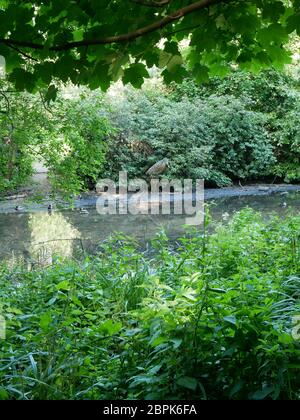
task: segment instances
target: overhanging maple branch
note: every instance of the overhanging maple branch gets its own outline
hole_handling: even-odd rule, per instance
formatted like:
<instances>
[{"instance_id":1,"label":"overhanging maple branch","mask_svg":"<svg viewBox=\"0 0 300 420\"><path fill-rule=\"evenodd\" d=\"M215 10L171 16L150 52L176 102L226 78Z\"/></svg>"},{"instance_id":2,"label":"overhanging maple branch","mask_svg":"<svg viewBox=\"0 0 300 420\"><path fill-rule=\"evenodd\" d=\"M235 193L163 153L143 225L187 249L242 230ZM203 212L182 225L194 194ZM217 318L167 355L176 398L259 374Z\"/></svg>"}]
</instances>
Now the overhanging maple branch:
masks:
<instances>
[{"instance_id":1,"label":"overhanging maple branch","mask_svg":"<svg viewBox=\"0 0 300 420\"><path fill-rule=\"evenodd\" d=\"M80 41L76 41L50 47L49 50L54 52L65 51L79 47L100 45L125 42L129 42L150 33L163 28L169 24L187 15L215 4L223 2L226 3L232 0L201 0L177 10L171 14L156 22L131 32L124 34L100 38L98 39L88 39ZM30 42L10 39L0 39L0 43L10 46L16 46L30 48L28 49L40 50L44 49L44 45Z\"/></svg>"}]
</instances>

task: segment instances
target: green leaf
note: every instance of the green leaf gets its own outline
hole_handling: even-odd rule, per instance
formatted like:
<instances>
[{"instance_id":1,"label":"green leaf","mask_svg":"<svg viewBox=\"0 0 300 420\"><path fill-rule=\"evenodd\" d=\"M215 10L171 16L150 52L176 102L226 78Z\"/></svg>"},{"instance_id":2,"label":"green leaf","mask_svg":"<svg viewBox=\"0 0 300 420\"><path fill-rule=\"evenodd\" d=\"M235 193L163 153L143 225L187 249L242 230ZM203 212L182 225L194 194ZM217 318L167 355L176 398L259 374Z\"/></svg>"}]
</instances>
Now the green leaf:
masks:
<instances>
[{"instance_id":1,"label":"green leaf","mask_svg":"<svg viewBox=\"0 0 300 420\"><path fill-rule=\"evenodd\" d=\"M174 344L173 347L175 349L179 348L182 343L182 339L176 338L169 340Z\"/></svg>"},{"instance_id":2,"label":"green leaf","mask_svg":"<svg viewBox=\"0 0 300 420\"><path fill-rule=\"evenodd\" d=\"M148 78L150 77L148 72L146 69L145 65L141 63L135 63L137 64L132 64L129 68L125 69L123 78L122 79L125 85L126 84L131 83L134 87L139 88L141 87L144 81L144 78Z\"/></svg>"},{"instance_id":3,"label":"green leaf","mask_svg":"<svg viewBox=\"0 0 300 420\"><path fill-rule=\"evenodd\" d=\"M283 344L288 344L293 343L293 339L292 336L286 333L281 334L278 338L278 341Z\"/></svg>"},{"instance_id":4,"label":"green leaf","mask_svg":"<svg viewBox=\"0 0 300 420\"><path fill-rule=\"evenodd\" d=\"M54 297L49 300L46 304L47 306L51 306L52 305L56 302L57 298L55 295Z\"/></svg>"},{"instance_id":5,"label":"green leaf","mask_svg":"<svg viewBox=\"0 0 300 420\"><path fill-rule=\"evenodd\" d=\"M196 390L198 383L198 382L195 378L187 376L182 376L177 382L178 385L191 390L194 391Z\"/></svg>"},{"instance_id":6,"label":"green leaf","mask_svg":"<svg viewBox=\"0 0 300 420\"><path fill-rule=\"evenodd\" d=\"M8 307L6 310L7 313L13 313L17 315L22 315L23 313L20 309L13 307Z\"/></svg>"},{"instance_id":7,"label":"green leaf","mask_svg":"<svg viewBox=\"0 0 300 420\"><path fill-rule=\"evenodd\" d=\"M164 80L167 84L172 83L170 82L182 83L182 82L184 78L187 74L187 72L183 66L181 65L177 65L172 68L172 72L167 69L165 69L162 73Z\"/></svg>"},{"instance_id":8,"label":"green leaf","mask_svg":"<svg viewBox=\"0 0 300 420\"><path fill-rule=\"evenodd\" d=\"M101 61L96 64L96 65L94 69L90 78L89 85L90 89L95 89L101 87L101 90L105 92L109 88L111 80L109 73L109 66L108 64Z\"/></svg>"},{"instance_id":9,"label":"green leaf","mask_svg":"<svg viewBox=\"0 0 300 420\"><path fill-rule=\"evenodd\" d=\"M251 399L256 400L262 400L266 398L268 396L274 391L274 387L272 386L268 387L266 387L261 390L259 390L253 393L251 397Z\"/></svg>"},{"instance_id":10,"label":"green leaf","mask_svg":"<svg viewBox=\"0 0 300 420\"><path fill-rule=\"evenodd\" d=\"M53 67L53 63L49 62L45 62L45 63L38 65L35 66L35 73L36 77L41 79L41 80L47 84L48 84L51 82L52 78Z\"/></svg>"},{"instance_id":11,"label":"green leaf","mask_svg":"<svg viewBox=\"0 0 300 420\"><path fill-rule=\"evenodd\" d=\"M40 327L44 330L47 330L52 320L51 313L49 312L45 312L40 318L40 324L39 322Z\"/></svg>"},{"instance_id":12,"label":"green leaf","mask_svg":"<svg viewBox=\"0 0 300 420\"><path fill-rule=\"evenodd\" d=\"M120 322L114 322L110 319L106 321L99 327L99 330L110 336L111 336L118 333L122 328L122 323Z\"/></svg>"},{"instance_id":13,"label":"green leaf","mask_svg":"<svg viewBox=\"0 0 300 420\"><path fill-rule=\"evenodd\" d=\"M45 100L48 105L51 101L55 101L56 97L57 97L58 89L56 86L52 85L50 85L47 90L46 94L45 95Z\"/></svg>"},{"instance_id":14,"label":"green leaf","mask_svg":"<svg viewBox=\"0 0 300 420\"><path fill-rule=\"evenodd\" d=\"M288 38L287 31L286 33L286 28L281 25L278 23L274 23L265 28L261 29L258 33L257 37L261 44L266 47L270 45L271 44L281 44L287 40Z\"/></svg>"},{"instance_id":15,"label":"green leaf","mask_svg":"<svg viewBox=\"0 0 300 420\"><path fill-rule=\"evenodd\" d=\"M74 41L82 41L84 38L84 30L82 29L78 29L73 32L73 37Z\"/></svg>"},{"instance_id":16,"label":"green leaf","mask_svg":"<svg viewBox=\"0 0 300 420\"><path fill-rule=\"evenodd\" d=\"M196 64L193 69L192 72L192 73L195 78L196 83L201 84L208 81L209 79L209 71L208 67L200 64Z\"/></svg>"},{"instance_id":17,"label":"green leaf","mask_svg":"<svg viewBox=\"0 0 300 420\"><path fill-rule=\"evenodd\" d=\"M280 1L273 1L269 3L266 3L263 9L263 17L264 19L268 18L273 21L276 22L279 20L280 16L284 14L286 9L285 8L284 4Z\"/></svg>"},{"instance_id":18,"label":"green leaf","mask_svg":"<svg viewBox=\"0 0 300 420\"><path fill-rule=\"evenodd\" d=\"M243 388L244 383L245 382L241 380L235 384L231 389L229 393L229 397L231 398L236 394Z\"/></svg>"},{"instance_id":19,"label":"green leaf","mask_svg":"<svg viewBox=\"0 0 300 420\"><path fill-rule=\"evenodd\" d=\"M172 41L173 42L166 42L164 47L164 51L172 55L180 55L178 48L178 44L176 42Z\"/></svg>"},{"instance_id":20,"label":"green leaf","mask_svg":"<svg viewBox=\"0 0 300 420\"><path fill-rule=\"evenodd\" d=\"M9 394L8 393L3 387L0 387L0 400L7 400L9 398Z\"/></svg>"},{"instance_id":21,"label":"green leaf","mask_svg":"<svg viewBox=\"0 0 300 420\"><path fill-rule=\"evenodd\" d=\"M154 339L150 341L150 345L153 347L159 346L160 345L166 342L167 342L167 338L163 336L158 336L160 337L155 337Z\"/></svg>"},{"instance_id":22,"label":"green leaf","mask_svg":"<svg viewBox=\"0 0 300 420\"><path fill-rule=\"evenodd\" d=\"M287 20L287 29L289 33L295 31L296 31L299 36L300 36L300 13L298 13L291 15Z\"/></svg>"},{"instance_id":23,"label":"green leaf","mask_svg":"<svg viewBox=\"0 0 300 420\"><path fill-rule=\"evenodd\" d=\"M182 65L183 63L182 57L179 55L173 55L169 60L167 64L167 68L169 72L171 72L178 66Z\"/></svg>"},{"instance_id":24,"label":"green leaf","mask_svg":"<svg viewBox=\"0 0 300 420\"><path fill-rule=\"evenodd\" d=\"M59 290L63 290L67 291L70 290L70 282L67 280L63 280L65 281L62 281L56 285L56 289Z\"/></svg>"},{"instance_id":25,"label":"green leaf","mask_svg":"<svg viewBox=\"0 0 300 420\"><path fill-rule=\"evenodd\" d=\"M225 319L223 320L233 325L236 325L236 320L235 316L226 316L222 319Z\"/></svg>"},{"instance_id":26,"label":"green leaf","mask_svg":"<svg viewBox=\"0 0 300 420\"><path fill-rule=\"evenodd\" d=\"M11 74L9 76L9 80L13 82L15 85L17 90L22 91L22 90L26 90L29 92L33 92L35 88L36 76L30 72L20 68L15 68Z\"/></svg>"}]
</instances>

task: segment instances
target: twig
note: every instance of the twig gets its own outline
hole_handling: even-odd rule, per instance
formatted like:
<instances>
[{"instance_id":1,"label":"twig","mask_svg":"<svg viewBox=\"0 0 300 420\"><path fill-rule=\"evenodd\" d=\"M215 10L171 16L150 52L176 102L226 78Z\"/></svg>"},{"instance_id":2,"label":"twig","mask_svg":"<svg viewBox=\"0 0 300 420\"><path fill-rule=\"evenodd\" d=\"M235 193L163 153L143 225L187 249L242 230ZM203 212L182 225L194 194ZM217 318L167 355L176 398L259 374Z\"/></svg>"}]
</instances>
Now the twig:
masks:
<instances>
[{"instance_id":1,"label":"twig","mask_svg":"<svg viewBox=\"0 0 300 420\"><path fill-rule=\"evenodd\" d=\"M51 109L47 107L45 100L41 91L39 91L39 93L41 100L43 106L45 110L51 114L53 116L54 114Z\"/></svg>"},{"instance_id":2,"label":"twig","mask_svg":"<svg viewBox=\"0 0 300 420\"><path fill-rule=\"evenodd\" d=\"M7 113L11 112L10 111L10 103L8 98L4 92L2 91L0 91L0 95L5 99L7 106Z\"/></svg>"},{"instance_id":3,"label":"twig","mask_svg":"<svg viewBox=\"0 0 300 420\"><path fill-rule=\"evenodd\" d=\"M38 60L32 57L28 54L25 53L15 46L11 44L8 43L7 46L13 49L18 52L26 58L32 60L36 62L38 62Z\"/></svg>"}]
</instances>

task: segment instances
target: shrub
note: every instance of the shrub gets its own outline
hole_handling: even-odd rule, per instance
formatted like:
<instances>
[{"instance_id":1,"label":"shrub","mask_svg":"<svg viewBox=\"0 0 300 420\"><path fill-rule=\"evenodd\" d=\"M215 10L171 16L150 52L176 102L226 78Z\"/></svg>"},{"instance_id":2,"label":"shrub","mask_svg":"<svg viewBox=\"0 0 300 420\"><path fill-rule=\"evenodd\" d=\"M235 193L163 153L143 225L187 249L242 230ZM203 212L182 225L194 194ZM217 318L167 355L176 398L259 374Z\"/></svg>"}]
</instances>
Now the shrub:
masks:
<instances>
[{"instance_id":1,"label":"shrub","mask_svg":"<svg viewBox=\"0 0 300 420\"><path fill-rule=\"evenodd\" d=\"M286 113L285 117L280 120L276 120L274 123L276 129L273 134L276 145L276 153L278 157L278 163L274 168L274 174L284 179L285 182L294 182L300 180L300 123L299 119L300 111L300 96L294 101L294 109Z\"/></svg>"},{"instance_id":2,"label":"shrub","mask_svg":"<svg viewBox=\"0 0 300 420\"><path fill-rule=\"evenodd\" d=\"M0 96L0 106L6 106L0 114L0 192L16 188L26 183L32 173L32 162L42 160L48 167L53 189L65 192L77 193L81 190L91 188L95 185L103 164L106 150L106 139L111 130L109 123L103 112L104 106L103 95L86 94L83 90L79 99L60 96L54 104L47 105L42 96L13 92L9 92L9 85L5 84L4 87L9 93Z\"/></svg>"},{"instance_id":3,"label":"shrub","mask_svg":"<svg viewBox=\"0 0 300 420\"><path fill-rule=\"evenodd\" d=\"M114 176L118 170L127 170L130 176L136 176L143 177L148 168L157 161L167 156L170 161L169 178L202 178L219 186L229 184L234 179L249 179L267 174L270 167L275 161L269 136L264 126L266 120L261 114L247 110L239 100L229 96L218 97L214 96L204 99L189 100L185 98L180 102L175 102L170 98L142 92L143 93L132 93L114 108L112 121L119 131L118 136L110 140L106 173L110 176Z\"/></svg>"},{"instance_id":4,"label":"shrub","mask_svg":"<svg viewBox=\"0 0 300 420\"><path fill-rule=\"evenodd\" d=\"M240 71L236 71L224 78L213 78L207 83L201 86L197 86L192 78L186 78L181 85L177 85L173 84L170 91L171 98L180 102L184 96L194 100L198 98L209 98L217 92L219 96L230 95L240 100L245 108L262 114L265 121L265 127L269 134L269 138L272 143L277 162L270 171L279 178L287 182L296 182L300 180L300 168L298 140L300 131L299 122L300 99L299 92L299 81L295 78L285 73L273 70L268 70L256 74Z\"/></svg>"},{"instance_id":5,"label":"shrub","mask_svg":"<svg viewBox=\"0 0 300 420\"><path fill-rule=\"evenodd\" d=\"M4 82L0 80L0 170L0 193L13 190L27 181L32 173L32 151L30 146L34 137L38 137L40 133L39 122L43 117L39 115L36 109L36 102L32 100L33 96L26 94L22 94L15 92L11 95L10 93L5 93L9 88Z\"/></svg>"},{"instance_id":6,"label":"shrub","mask_svg":"<svg viewBox=\"0 0 300 420\"><path fill-rule=\"evenodd\" d=\"M239 70L235 70L224 78L216 77L211 78L209 82L198 86L192 78L186 78L182 84L172 84L169 92L173 100L181 101L184 96L191 99L202 98L206 98L217 93L220 96L233 96L241 100L248 109L266 114L275 113L279 117L283 116L288 110L292 110L294 106L294 100L298 84L297 80L283 72L274 70L265 70L256 74Z\"/></svg>"},{"instance_id":7,"label":"shrub","mask_svg":"<svg viewBox=\"0 0 300 420\"><path fill-rule=\"evenodd\" d=\"M44 144L43 153L45 159L50 170L50 176L54 188L67 192L77 193L83 190L90 189L94 187L101 172L105 159L105 155L107 148L106 140L111 130L110 124L104 113L104 103L102 95L87 94L83 92L78 99L61 99L54 105L52 123L52 136L47 143Z\"/></svg>"}]
</instances>

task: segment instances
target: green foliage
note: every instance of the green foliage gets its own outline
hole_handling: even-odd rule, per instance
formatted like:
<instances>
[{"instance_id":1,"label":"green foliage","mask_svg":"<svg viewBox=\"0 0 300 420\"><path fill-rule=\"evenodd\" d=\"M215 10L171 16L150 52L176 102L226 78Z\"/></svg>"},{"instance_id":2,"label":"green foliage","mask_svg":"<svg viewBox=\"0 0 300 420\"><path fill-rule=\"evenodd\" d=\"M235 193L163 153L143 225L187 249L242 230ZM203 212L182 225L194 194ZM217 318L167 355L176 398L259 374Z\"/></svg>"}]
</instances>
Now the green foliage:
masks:
<instances>
[{"instance_id":1,"label":"green foliage","mask_svg":"<svg viewBox=\"0 0 300 420\"><path fill-rule=\"evenodd\" d=\"M32 173L32 161L43 161L48 168L53 190L58 191L77 193L84 189L92 188L95 183L103 165L106 148L106 139L111 130L110 125L104 114L105 105L101 94L95 95L75 92L75 96L69 91L69 99L61 94L50 108L46 106L44 92L37 95L25 93L19 93L13 90L11 85L2 83L0 94L0 106L4 109L0 116L0 192L14 189L25 184Z\"/></svg>"},{"instance_id":2,"label":"green foliage","mask_svg":"<svg viewBox=\"0 0 300 420\"><path fill-rule=\"evenodd\" d=\"M286 1L282 0L226 1L183 1L175 0L167 2L160 7L151 7L138 1L124 0L120 2L113 2L106 0L74 2L70 0L59 3L39 0L31 1L0 2L0 54L6 58L8 79L19 89L24 89L33 92L42 87L49 87L48 98L53 99L56 94L54 86L57 80L106 90L113 81L120 79L137 87L141 86L148 73L146 67L156 66L162 68L165 82L181 82L186 74L179 45L183 39L189 39L190 48L187 60L190 70L198 83L203 82L210 76L227 74L233 64L255 71L272 65L280 69L291 60L287 45L288 40L295 33L299 34L299 0Z\"/></svg>"},{"instance_id":3,"label":"green foliage","mask_svg":"<svg viewBox=\"0 0 300 420\"><path fill-rule=\"evenodd\" d=\"M282 119L275 119L274 117L273 127L275 127L274 134L274 139L276 146L278 158L278 163L274 169L274 174L284 179L285 182L299 182L300 178L300 125L299 121L300 103L300 94L298 97L294 98L294 103L292 108L288 110Z\"/></svg>"},{"instance_id":4,"label":"green foliage","mask_svg":"<svg viewBox=\"0 0 300 420\"><path fill-rule=\"evenodd\" d=\"M51 137L42 147L44 157L50 170L50 176L54 189L59 189L65 192L77 193L83 190L93 188L103 165L106 151L106 139L111 130L110 124L104 114L105 107L102 95L94 95L82 93L79 99L69 99L61 98L53 105L51 122L52 126L52 133Z\"/></svg>"},{"instance_id":5,"label":"green foliage","mask_svg":"<svg viewBox=\"0 0 300 420\"><path fill-rule=\"evenodd\" d=\"M255 75L246 72L236 71L224 78L213 78L207 83L201 86L197 86L191 77L185 79L181 85L177 85L173 84L169 90L170 97L178 102L182 101L182 97L187 97L192 100L199 98L204 99L208 98L216 92L221 96L227 95L231 95L240 100L247 109L260 113L265 121L264 127L268 132L269 138L272 144L275 156L277 161L271 172L279 178L287 182L296 182L300 180L299 163L299 134L300 130L299 123L300 100L299 87L299 82L296 78L292 77L287 74L273 70L268 70Z\"/></svg>"},{"instance_id":6,"label":"green foliage","mask_svg":"<svg viewBox=\"0 0 300 420\"><path fill-rule=\"evenodd\" d=\"M219 96L228 95L233 96L239 99L246 105L248 109L264 113L275 113L277 117L282 117L289 110L293 109L298 85L297 80L285 73L273 69L262 71L258 74L254 74L249 72L235 70L229 75L223 78L217 77L213 77L208 82L198 86L191 77L185 78L181 85L172 84L169 89L171 96L174 100L181 100L184 95L190 98L205 98L217 93Z\"/></svg>"},{"instance_id":7,"label":"green foliage","mask_svg":"<svg viewBox=\"0 0 300 420\"><path fill-rule=\"evenodd\" d=\"M220 226L209 236L203 231L182 238L176 250L171 247L163 233L153 243L156 253L150 258L137 251L133 241L120 236L106 243L98 257L88 258L81 262L70 261L63 263L58 261L51 267L28 272L20 267L10 271L2 265L1 272L1 308L7 324L7 339L1 341L0 397L6 399L296 399L300 396L299 367L300 343L292 335L292 318L300 312L299 292L300 278L299 254L300 246L299 238L300 218L291 216L282 221L275 217L265 222L259 214L247 209L234 216L227 226Z\"/></svg>"},{"instance_id":8,"label":"green foliage","mask_svg":"<svg viewBox=\"0 0 300 420\"><path fill-rule=\"evenodd\" d=\"M113 105L112 121L119 130L119 134L111 140L107 157L106 173L113 177L117 175L119 170L127 170L130 176L144 176L147 169L157 161L165 157L170 159L170 167L167 174L168 178L203 178L209 182L220 186L228 184L234 179L248 179L267 174L270 167L275 161L269 136L264 127L266 120L263 115L246 109L241 101L231 96L200 98L190 99L184 98L180 101L174 101L172 97L165 96L146 91L128 94L124 100Z\"/></svg>"},{"instance_id":9,"label":"green foliage","mask_svg":"<svg viewBox=\"0 0 300 420\"><path fill-rule=\"evenodd\" d=\"M12 190L26 182L32 173L32 164L34 152L33 148L43 137L47 123L47 119L45 115L45 110L39 97L34 97L28 94L22 94L10 90L11 86L5 83L0 83L0 186L0 192Z\"/></svg>"},{"instance_id":10,"label":"green foliage","mask_svg":"<svg viewBox=\"0 0 300 420\"><path fill-rule=\"evenodd\" d=\"M6 144L8 140L4 140L0 146L0 193L7 191L12 191L24 183L29 177L32 173L31 164L32 166L32 160L27 154L25 148L18 144L12 143Z\"/></svg>"}]
</instances>

